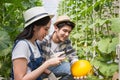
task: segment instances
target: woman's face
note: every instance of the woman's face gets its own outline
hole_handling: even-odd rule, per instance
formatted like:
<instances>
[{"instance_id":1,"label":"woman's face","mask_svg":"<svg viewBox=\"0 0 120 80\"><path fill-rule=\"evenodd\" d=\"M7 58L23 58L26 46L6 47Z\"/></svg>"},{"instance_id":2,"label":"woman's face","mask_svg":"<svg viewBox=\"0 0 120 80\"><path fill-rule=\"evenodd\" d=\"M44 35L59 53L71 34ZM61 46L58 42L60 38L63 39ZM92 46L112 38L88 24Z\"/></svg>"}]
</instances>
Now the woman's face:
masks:
<instances>
[{"instance_id":1,"label":"woman's face","mask_svg":"<svg viewBox=\"0 0 120 80\"><path fill-rule=\"evenodd\" d=\"M39 28L40 27L36 27L35 33L36 39L40 40L40 41L44 39L44 38L48 33L51 23L51 20L46 26L42 26Z\"/></svg>"}]
</instances>

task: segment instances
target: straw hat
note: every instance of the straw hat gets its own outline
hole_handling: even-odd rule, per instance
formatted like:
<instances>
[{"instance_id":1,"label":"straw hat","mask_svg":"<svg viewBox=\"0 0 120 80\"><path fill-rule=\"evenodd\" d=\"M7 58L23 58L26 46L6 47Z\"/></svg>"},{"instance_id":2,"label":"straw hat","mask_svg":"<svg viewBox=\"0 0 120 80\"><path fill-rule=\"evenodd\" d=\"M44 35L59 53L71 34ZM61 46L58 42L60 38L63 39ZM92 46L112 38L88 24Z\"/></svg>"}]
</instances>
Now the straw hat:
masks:
<instances>
[{"instance_id":1,"label":"straw hat","mask_svg":"<svg viewBox=\"0 0 120 80\"><path fill-rule=\"evenodd\" d=\"M66 15L61 15L63 16L59 16L55 22L54 25L58 25L57 24L64 21L68 21L73 22L69 19L71 18Z\"/></svg>"},{"instance_id":2,"label":"straw hat","mask_svg":"<svg viewBox=\"0 0 120 80\"><path fill-rule=\"evenodd\" d=\"M38 20L47 16L50 16L51 19L54 15L51 15L47 13L43 7L34 7L32 8L31 8L24 12L23 14L25 22L25 27L26 27L32 23Z\"/></svg>"}]
</instances>

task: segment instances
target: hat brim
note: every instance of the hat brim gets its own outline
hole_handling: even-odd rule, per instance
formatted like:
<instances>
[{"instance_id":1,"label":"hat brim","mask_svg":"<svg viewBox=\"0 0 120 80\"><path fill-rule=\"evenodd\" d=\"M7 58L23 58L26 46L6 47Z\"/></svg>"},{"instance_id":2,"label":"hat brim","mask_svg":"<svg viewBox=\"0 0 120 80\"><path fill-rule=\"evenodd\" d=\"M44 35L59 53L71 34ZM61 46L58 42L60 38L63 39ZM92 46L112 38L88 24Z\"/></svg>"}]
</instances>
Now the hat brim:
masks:
<instances>
[{"instance_id":1,"label":"hat brim","mask_svg":"<svg viewBox=\"0 0 120 80\"><path fill-rule=\"evenodd\" d=\"M55 16L53 14L49 14L47 15L43 15L36 18L32 20L27 23L26 22L24 27L26 27L33 23L34 22L47 16L49 16L51 19Z\"/></svg>"},{"instance_id":2,"label":"hat brim","mask_svg":"<svg viewBox=\"0 0 120 80\"><path fill-rule=\"evenodd\" d=\"M60 23L69 21L70 23L74 23L72 21L68 20L61 20L63 21L58 21L54 23L55 26Z\"/></svg>"}]
</instances>

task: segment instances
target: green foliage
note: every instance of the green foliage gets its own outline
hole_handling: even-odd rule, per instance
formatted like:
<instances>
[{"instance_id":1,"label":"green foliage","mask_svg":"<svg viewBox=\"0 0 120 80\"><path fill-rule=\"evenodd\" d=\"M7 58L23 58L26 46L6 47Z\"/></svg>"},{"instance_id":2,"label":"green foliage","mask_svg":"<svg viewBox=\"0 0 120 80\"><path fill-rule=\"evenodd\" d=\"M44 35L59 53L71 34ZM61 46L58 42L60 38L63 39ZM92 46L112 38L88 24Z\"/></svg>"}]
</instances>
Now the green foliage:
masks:
<instances>
[{"instance_id":1,"label":"green foliage","mask_svg":"<svg viewBox=\"0 0 120 80\"><path fill-rule=\"evenodd\" d=\"M10 76L11 64L11 54L13 43L15 38L18 34L19 33L20 33L24 26L23 16L22 14L24 11L25 10L31 7L36 6L40 6L42 5L42 1L40 0L1 0L0 3L1 4L0 9L0 22L1 20L0 27L0 76L2 76L8 80Z\"/></svg>"},{"instance_id":2,"label":"green foliage","mask_svg":"<svg viewBox=\"0 0 120 80\"><path fill-rule=\"evenodd\" d=\"M10 72L11 63L9 62L11 62L10 59L11 61L10 54L11 48L10 44L11 44L9 35L8 34L6 31L0 31L0 75L5 76L3 77L8 77L8 76Z\"/></svg>"},{"instance_id":3,"label":"green foliage","mask_svg":"<svg viewBox=\"0 0 120 80\"><path fill-rule=\"evenodd\" d=\"M118 38L113 38L111 41L110 38L105 38L107 39L101 39L98 43L98 49L103 53L108 53L108 54L112 52L113 51L115 51L115 48L118 43ZM106 45L103 45L104 44Z\"/></svg>"},{"instance_id":4,"label":"green foliage","mask_svg":"<svg viewBox=\"0 0 120 80\"><path fill-rule=\"evenodd\" d=\"M96 76L100 76L100 75L104 77L106 79L111 79L111 78L115 71L118 71L118 65L115 63L107 63L99 60L95 60L91 62L94 66L95 70L94 69L95 73L99 73L100 74Z\"/></svg>"},{"instance_id":5,"label":"green foliage","mask_svg":"<svg viewBox=\"0 0 120 80\"><path fill-rule=\"evenodd\" d=\"M114 13L114 8L115 10L113 3L115 3L114 0L66 0L68 1L62 0L60 4L59 5L58 11L59 15L67 14L71 19L73 21L76 23L76 26L71 33L70 38L72 41L73 47L77 50L77 54L80 60L81 59L85 59L90 60L93 65L96 69L95 68L95 73L97 73L97 75L94 75L88 76L88 80L98 80L102 78L102 80L111 80L112 76L114 72L118 71L118 63L115 63L116 56L116 46L119 42L118 37L118 33L120 32L120 28L119 24L120 22L120 18L118 18L119 12L118 10L118 13Z\"/></svg>"},{"instance_id":6,"label":"green foliage","mask_svg":"<svg viewBox=\"0 0 120 80\"><path fill-rule=\"evenodd\" d=\"M11 39L13 41L18 33L21 31L24 25L24 23L23 19L22 14L24 11L25 10L31 7L36 6L41 6L42 5L41 2L40 2L37 0L24 0L26 1L20 0L12 0L10 1L5 1L1 2L2 4L1 8L0 6L0 11L4 13L1 13L0 15L1 15L0 19L2 23L0 24L1 30L4 30L8 32Z\"/></svg>"},{"instance_id":7,"label":"green foliage","mask_svg":"<svg viewBox=\"0 0 120 80\"><path fill-rule=\"evenodd\" d=\"M120 18L112 18L111 21L112 25L111 26L111 30L116 33L120 33L120 25L119 27L120 22Z\"/></svg>"}]
</instances>

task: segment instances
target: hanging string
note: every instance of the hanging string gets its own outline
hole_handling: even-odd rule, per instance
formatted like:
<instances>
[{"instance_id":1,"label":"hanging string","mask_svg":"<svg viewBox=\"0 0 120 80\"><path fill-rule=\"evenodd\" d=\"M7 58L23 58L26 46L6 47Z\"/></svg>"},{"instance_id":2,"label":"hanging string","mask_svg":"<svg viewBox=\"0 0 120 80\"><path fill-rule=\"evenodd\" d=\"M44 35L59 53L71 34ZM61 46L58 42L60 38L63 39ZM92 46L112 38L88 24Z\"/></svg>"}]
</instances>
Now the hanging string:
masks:
<instances>
[{"instance_id":1,"label":"hanging string","mask_svg":"<svg viewBox=\"0 0 120 80\"><path fill-rule=\"evenodd\" d=\"M58 12L57 15L59 14L60 15L61 13L61 9L60 11L61 7L61 0L59 3L60 10L58 7L59 12L58 10L59 13Z\"/></svg>"},{"instance_id":2,"label":"hanging string","mask_svg":"<svg viewBox=\"0 0 120 80\"><path fill-rule=\"evenodd\" d=\"M62 1L60 1L60 11L59 15L63 14L62 13Z\"/></svg>"},{"instance_id":3,"label":"hanging string","mask_svg":"<svg viewBox=\"0 0 120 80\"><path fill-rule=\"evenodd\" d=\"M120 17L120 1L118 1L119 5L118 8L119 6L119 19Z\"/></svg>"},{"instance_id":4,"label":"hanging string","mask_svg":"<svg viewBox=\"0 0 120 80\"><path fill-rule=\"evenodd\" d=\"M92 61L93 61L96 55L95 47L96 45L96 27L94 25L93 30L93 43L92 41L93 49L94 49L93 52ZM93 12L92 10L93 14L92 12L93 24L95 20L94 21L95 15L94 6L95 0L93 0Z\"/></svg>"},{"instance_id":5,"label":"hanging string","mask_svg":"<svg viewBox=\"0 0 120 80\"><path fill-rule=\"evenodd\" d=\"M67 7L68 12L67 14L69 17L70 13L70 6ZM70 3L70 0L68 0L68 3L66 4Z\"/></svg>"},{"instance_id":6,"label":"hanging string","mask_svg":"<svg viewBox=\"0 0 120 80\"><path fill-rule=\"evenodd\" d=\"M119 37L118 35L119 42L117 46L116 47L116 55L118 56L119 62L119 74L120 75L120 38L120 33L118 33ZM119 10L119 14L118 15L120 19L120 1L118 0L119 6L118 4L119 9L117 10ZM120 80L120 76L119 79Z\"/></svg>"},{"instance_id":7,"label":"hanging string","mask_svg":"<svg viewBox=\"0 0 120 80\"><path fill-rule=\"evenodd\" d=\"M85 40L84 47L86 48L85 51L86 60L88 60L88 52L87 47L88 49L87 45L88 47L87 40L87 28L85 31ZM86 19L85 24L89 23L88 22L87 17L87 13L86 11L85 16ZM87 5L87 0L86 1L86 3L85 1L87 8L88 6ZM87 27L87 25L84 26Z\"/></svg>"},{"instance_id":8,"label":"hanging string","mask_svg":"<svg viewBox=\"0 0 120 80\"><path fill-rule=\"evenodd\" d=\"M75 29L76 27L76 32L78 32L77 29L78 25L77 20L78 22L77 17L78 17L77 14L77 10L78 12L77 7L77 2L79 1L75 0L75 12L76 16L75 17L75 22L76 26ZM77 39L76 42L76 51L78 47L77 46Z\"/></svg>"},{"instance_id":9,"label":"hanging string","mask_svg":"<svg viewBox=\"0 0 120 80\"><path fill-rule=\"evenodd\" d=\"M77 18L78 17L77 14L78 16L77 11L78 11L77 4L78 1L75 1L76 7L75 11L76 13L76 33L77 31L78 24L77 21L78 23Z\"/></svg>"},{"instance_id":10,"label":"hanging string","mask_svg":"<svg viewBox=\"0 0 120 80\"><path fill-rule=\"evenodd\" d=\"M68 9L69 13L68 15L71 15L71 11L70 10L71 8L70 5ZM69 4L70 2L70 0L69 0Z\"/></svg>"},{"instance_id":11,"label":"hanging string","mask_svg":"<svg viewBox=\"0 0 120 80\"><path fill-rule=\"evenodd\" d=\"M65 5L66 7L65 2L66 1L62 1L64 2L64 7L63 12L64 16L66 14L65 9Z\"/></svg>"},{"instance_id":12,"label":"hanging string","mask_svg":"<svg viewBox=\"0 0 120 80\"><path fill-rule=\"evenodd\" d=\"M69 14L71 17L71 6L69 6ZM68 1L71 3L71 0Z\"/></svg>"}]
</instances>

